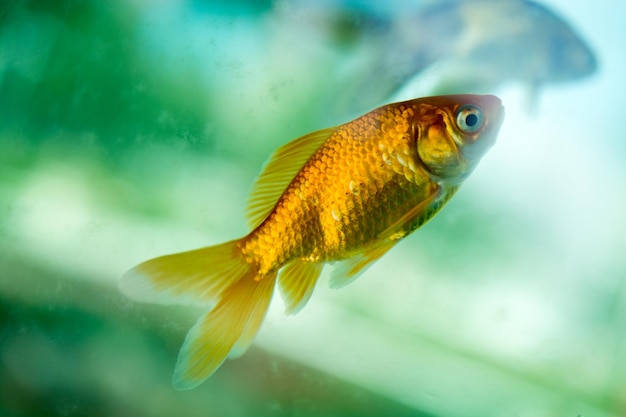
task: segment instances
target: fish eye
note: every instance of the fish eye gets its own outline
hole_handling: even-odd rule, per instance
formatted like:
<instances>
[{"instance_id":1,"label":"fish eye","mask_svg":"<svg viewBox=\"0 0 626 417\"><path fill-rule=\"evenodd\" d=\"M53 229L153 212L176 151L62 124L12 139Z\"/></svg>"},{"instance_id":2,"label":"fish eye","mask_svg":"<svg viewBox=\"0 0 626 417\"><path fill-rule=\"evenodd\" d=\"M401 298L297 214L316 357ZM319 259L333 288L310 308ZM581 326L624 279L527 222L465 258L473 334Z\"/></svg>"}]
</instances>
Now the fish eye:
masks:
<instances>
[{"instance_id":1,"label":"fish eye","mask_svg":"<svg viewBox=\"0 0 626 417\"><path fill-rule=\"evenodd\" d=\"M483 112L480 108L474 105L465 105L460 107L456 115L456 122L459 129L466 133L474 133L482 127L484 120Z\"/></svg>"}]
</instances>

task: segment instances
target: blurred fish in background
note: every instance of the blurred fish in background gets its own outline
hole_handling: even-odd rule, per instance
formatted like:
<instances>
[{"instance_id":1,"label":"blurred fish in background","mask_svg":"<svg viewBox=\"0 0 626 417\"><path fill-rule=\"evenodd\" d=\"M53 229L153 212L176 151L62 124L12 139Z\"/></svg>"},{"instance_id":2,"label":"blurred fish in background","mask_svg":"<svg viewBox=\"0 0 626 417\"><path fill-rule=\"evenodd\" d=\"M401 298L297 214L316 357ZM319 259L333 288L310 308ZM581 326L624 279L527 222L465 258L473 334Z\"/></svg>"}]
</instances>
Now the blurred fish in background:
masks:
<instances>
[{"instance_id":1,"label":"blurred fish in background","mask_svg":"<svg viewBox=\"0 0 626 417\"><path fill-rule=\"evenodd\" d=\"M593 74L597 69L596 59L593 51L569 23L541 4L525 0L483 0L463 1L459 0L435 4L412 16L404 17L390 26L387 35L401 46L392 51L393 57L377 60L385 66L378 71L383 74L394 74L395 79L400 81L410 74L436 74L428 93L443 93L447 91L492 91L507 82L521 83L528 91L533 100L539 89L553 83L576 81ZM416 94L409 89L404 94ZM396 87L391 79L389 85Z\"/></svg>"},{"instance_id":2,"label":"blurred fish in background","mask_svg":"<svg viewBox=\"0 0 626 417\"><path fill-rule=\"evenodd\" d=\"M317 30L320 38L333 45L343 45L343 52L349 56L341 74L345 78L333 92L346 99L339 102L337 111L343 111L342 104L348 112L359 112L387 101L420 96L461 93L489 93L506 83L520 83L527 91L529 105L535 106L539 90L549 84L576 81L593 74L597 68L595 53L571 25L556 13L539 3L527 0L462 0L386 2L385 6L373 3L342 0L318 2L304 0L289 2L276 12L285 20L293 20L294 13L306 14L310 30Z\"/></svg>"}]
</instances>

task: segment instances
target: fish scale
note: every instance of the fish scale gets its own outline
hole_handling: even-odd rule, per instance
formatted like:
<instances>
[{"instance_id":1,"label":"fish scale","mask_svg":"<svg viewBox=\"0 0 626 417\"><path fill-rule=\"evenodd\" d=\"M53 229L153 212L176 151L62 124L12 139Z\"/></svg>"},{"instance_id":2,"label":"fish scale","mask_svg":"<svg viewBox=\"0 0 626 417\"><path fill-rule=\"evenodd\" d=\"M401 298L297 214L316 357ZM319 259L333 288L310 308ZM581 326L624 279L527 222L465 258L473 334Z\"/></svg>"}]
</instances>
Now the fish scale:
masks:
<instances>
[{"instance_id":1,"label":"fish scale","mask_svg":"<svg viewBox=\"0 0 626 417\"><path fill-rule=\"evenodd\" d=\"M312 199L318 211L318 218L311 223L304 221L291 222L295 214L307 210L284 211L279 208L254 234L273 233L278 224L288 223L296 227L296 235L305 235L310 241L301 245L293 245L284 241L268 244L281 245L286 248L285 253L269 262L273 264L287 261L296 257L310 259L313 252L320 254L322 260L339 260L377 239L377 234L383 231L393 220L407 211L407 207L412 206L426 197L424 190L430 193L432 188L427 185L433 180L422 170L410 169L399 158L405 149L405 158L416 158L416 153L408 152L409 146L415 139L410 136L410 126L406 118L415 114L415 107L400 106L380 110L346 125L337 131L313 156L286 191L283 200L293 202L292 206L308 205ZM302 183L318 185L303 203L301 195L305 194L300 188ZM358 195L350 191L350 183L367 184ZM268 256L265 246L259 246L257 250L258 256L262 258ZM345 223L339 219L348 219ZM377 125L382 128L374 130Z\"/></svg>"}]
</instances>

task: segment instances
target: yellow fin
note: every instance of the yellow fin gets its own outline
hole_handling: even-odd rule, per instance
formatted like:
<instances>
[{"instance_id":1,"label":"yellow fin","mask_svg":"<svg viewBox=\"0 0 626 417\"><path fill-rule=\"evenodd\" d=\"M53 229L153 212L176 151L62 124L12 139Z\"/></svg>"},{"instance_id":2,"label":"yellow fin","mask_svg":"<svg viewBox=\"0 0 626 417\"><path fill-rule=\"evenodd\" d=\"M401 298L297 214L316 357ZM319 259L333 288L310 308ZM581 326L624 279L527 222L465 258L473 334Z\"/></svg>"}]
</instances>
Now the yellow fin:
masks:
<instances>
[{"instance_id":1,"label":"yellow fin","mask_svg":"<svg viewBox=\"0 0 626 417\"><path fill-rule=\"evenodd\" d=\"M398 240L386 240L370 249L364 251L352 257L335 263L331 272L329 283L331 288L340 288L350 283L360 276L370 266L378 259L382 256L396 244Z\"/></svg>"},{"instance_id":2,"label":"yellow fin","mask_svg":"<svg viewBox=\"0 0 626 417\"><path fill-rule=\"evenodd\" d=\"M187 335L179 355L173 378L174 387L181 390L194 388L212 374L228 356L236 356L244 352L252 342L265 316L275 287L276 275L258 276L256 269L246 262L237 245L238 241L232 241L220 245L156 258L140 264L126 273L120 283L121 291L134 300L171 304L175 303L196 305L207 309L216 306L196 322Z\"/></svg>"},{"instance_id":3,"label":"yellow fin","mask_svg":"<svg viewBox=\"0 0 626 417\"><path fill-rule=\"evenodd\" d=\"M119 284L120 291L135 301L160 303L165 305L174 304L194 305L200 307L211 307L219 298L222 292L248 271L248 266L244 261L232 262L237 252L236 241L231 241L216 246L203 248L191 251L163 256L149 260L138 265L124 274Z\"/></svg>"},{"instance_id":4,"label":"yellow fin","mask_svg":"<svg viewBox=\"0 0 626 417\"><path fill-rule=\"evenodd\" d=\"M263 277L260 281L253 281L247 282L249 286L256 285L255 289L256 293L252 302L249 318L244 327L239 338L228 355L229 358L235 358L240 356L245 353L252 343L264 319L270 303L275 285L276 275ZM246 311L245 307L240 311Z\"/></svg>"},{"instance_id":5,"label":"yellow fin","mask_svg":"<svg viewBox=\"0 0 626 417\"><path fill-rule=\"evenodd\" d=\"M275 276L267 276L255 282L254 274L249 274L228 289L214 310L199 319L190 330L180 351L173 377L173 386L180 391L194 388L211 375L224 361L231 352L242 353L242 347L247 348L262 322L270 302L275 284Z\"/></svg>"},{"instance_id":6,"label":"yellow fin","mask_svg":"<svg viewBox=\"0 0 626 417\"><path fill-rule=\"evenodd\" d=\"M413 207L406 213L396 220L380 233L378 237L381 243L370 248L350 258L338 262L334 264L329 283L331 288L339 288L353 281L361 275L371 264L382 256L396 244L401 239L409 233L422 225L436 213L450 198L456 191L459 187L449 187L445 188L439 187L427 198Z\"/></svg>"},{"instance_id":7,"label":"yellow fin","mask_svg":"<svg viewBox=\"0 0 626 417\"><path fill-rule=\"evenodd\" d=\"M323 263L312 263L299 260L295 260L285 266L281 271L279 275L278 282L279 289L286 305L286 314L294 314L300 311L306 304L310 298L324 265Z\"/></svg>"},{"instance_id":8,"label":"yellow fin","mask_svg":"<svg viewBox=\"0 0 626 417\"><path fill-rule=\"evenodd\" d=\"M403 215L397 219L383 231L379 235L379 239L387 239L398 240L422 225L436 213L449 198L453 195L457 188L454 188L452 193L444 196L444 189L440 186L429 196L418 204L413 207Z\"/></svg>"},{"instance_id":9,"label":"yellow fin","mask_svg":"<svg viewBox=\"0 0 626 417\"><path fill-rule=\"evenodd\" d=\"M336 131L336 127L314 132L301 137L280 147L271 155L253 186L248 201L246 216L249 227L253 229L262 223L271 212L278 200L295 176L320 146Z\"/></svg>"}]
</instances>

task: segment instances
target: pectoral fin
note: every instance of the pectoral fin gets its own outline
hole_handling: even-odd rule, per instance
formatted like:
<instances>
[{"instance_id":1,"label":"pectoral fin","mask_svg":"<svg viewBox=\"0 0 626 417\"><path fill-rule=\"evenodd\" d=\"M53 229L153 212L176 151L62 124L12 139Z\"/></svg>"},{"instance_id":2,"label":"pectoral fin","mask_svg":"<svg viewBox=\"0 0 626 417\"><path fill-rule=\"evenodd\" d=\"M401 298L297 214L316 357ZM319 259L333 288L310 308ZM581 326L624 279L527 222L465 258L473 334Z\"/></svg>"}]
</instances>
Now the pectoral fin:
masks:
<instances>
[{"instance_id":1,"label":"pectoral fin","mask_svg":"<svg viewBox=\"0 0 626 417\"><path fill-rule=\"evenodd\" d=\"M352 257L335 263L332 270L329 284L331 288L340 288L350 283L360 276L371 264L382 256L396 244L398 240L387 240L376 246Z\"/></svg>"},{"instance_id":2,"label":"pectoral fin","mask_svg":"<svg viewBox=\"0 0 626 417\"><path fill-rule=\"evenodd\" d=\"M402 238L424 224L429 219L436 214L441 207L453 193L442 199L444 192L442 186L434 189L430 195L418 204L413 207L403 215L390 224L387 228L380 233L378 237L382 240L392 240L396 241Z\"/></svg>"},{"instance_id":3,"label":"pectoral fin","mask_svg":"<svg viewBox=\"0 0 626 417\"><path fill-rule=\"evenodd\" d=\"M436 187L428 197L391 223L378 235L378 243L367 249L347 259L335 263L331 273L330 284L331 288L339 288L355 280L375 261L381 257L401 239L423 224L435 214L455 192L458 187Z\"/></svg>"}]
</instances>

